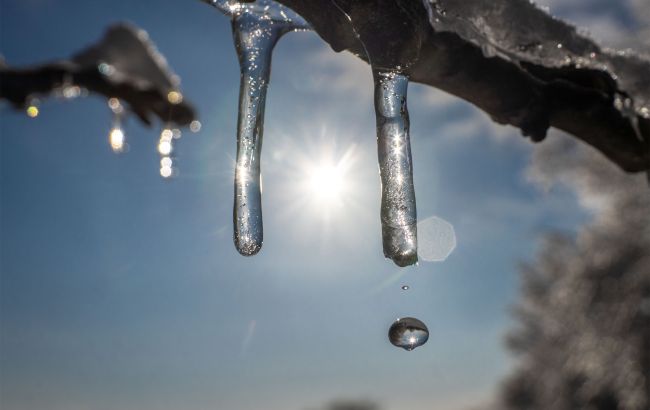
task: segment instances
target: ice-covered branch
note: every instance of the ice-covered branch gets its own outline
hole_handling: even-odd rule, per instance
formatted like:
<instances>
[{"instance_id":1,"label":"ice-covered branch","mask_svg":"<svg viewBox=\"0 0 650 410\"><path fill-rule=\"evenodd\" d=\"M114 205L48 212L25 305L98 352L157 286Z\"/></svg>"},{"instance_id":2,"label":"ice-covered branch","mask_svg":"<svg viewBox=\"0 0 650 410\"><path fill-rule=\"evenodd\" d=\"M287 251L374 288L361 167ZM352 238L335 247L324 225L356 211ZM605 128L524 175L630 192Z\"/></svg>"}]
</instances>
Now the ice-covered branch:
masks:
<instances>
[{"instance_id":1,"label":"ice-covered branch","mask_svg":"<svg viewBox=\"0 0 650 410\"><path fill-rule=\"evenodd\" d=\"M599 150L620 167L629 172L650 171L650 60L630 52L620 52L604 49L570 25L552 17L527 0L325 0L316 2L307 0L277 0L299 13L335 51L349 50L378 68L395 69L405 73L411 80L433 86L469 101L490 115L497 123L514 125L534 141L543 141L549 127L560 128Z\"/></svg>"},{"instance_id":2,"label":"ice-covered branch","mask_svg":"<svg viewBox=\"0 0 650 410\"><path fill-rule=\"evenodd\" d=\"M118 24L109 28L101 41L69 59L28 68L13 68L4 64L0 65L0 99L6 99L15 107L21 109L29 105L33 99L46 97L58 94L66 98L75 97L86 91L102 95L109 99L115 98L127 103L129 108L146 124L151 124L152 115L158 116L163 123L172 123L180 126L189 125L195 118L194 108L183 97L179 89L178 79L168 68L163 56L159 54L145 32L130 25Z\"/></svg>"}]
</instances>

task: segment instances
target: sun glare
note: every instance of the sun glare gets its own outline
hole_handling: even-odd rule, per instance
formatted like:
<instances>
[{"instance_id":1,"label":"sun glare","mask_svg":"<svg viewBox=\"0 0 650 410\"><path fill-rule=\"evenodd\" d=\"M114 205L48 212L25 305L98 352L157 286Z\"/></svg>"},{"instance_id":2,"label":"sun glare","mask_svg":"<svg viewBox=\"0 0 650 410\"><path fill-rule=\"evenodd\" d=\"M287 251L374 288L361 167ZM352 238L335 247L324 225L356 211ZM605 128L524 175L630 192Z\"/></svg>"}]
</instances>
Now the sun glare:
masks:
<instances>
[{"instance_id":1,"label":"sun glare","mask_svg":"<svg viewBox=\"0 0 650 410\"><path fill-rule=\"evenodd\" d=\"M328 201L340 201L342 198L342 194L345 189L345 176L342 167L339 165L321 165L316 167L312 170L310 182L310 188L313 195L318 199Z\"/></svg>"}]
</instances>

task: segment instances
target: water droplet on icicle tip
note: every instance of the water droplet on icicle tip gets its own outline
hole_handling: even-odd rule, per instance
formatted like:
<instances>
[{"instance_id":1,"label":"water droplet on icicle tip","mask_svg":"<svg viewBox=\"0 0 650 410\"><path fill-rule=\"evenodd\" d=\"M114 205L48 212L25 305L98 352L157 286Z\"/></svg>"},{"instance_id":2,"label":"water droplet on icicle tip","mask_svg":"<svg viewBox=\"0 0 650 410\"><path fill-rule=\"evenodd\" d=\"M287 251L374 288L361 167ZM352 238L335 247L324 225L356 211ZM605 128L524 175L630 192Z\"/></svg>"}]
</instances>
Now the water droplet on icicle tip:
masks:
<instances>
[{"instance_id":1,"label":"water droplet on icicle tip","mask_svg":"<svg viewBox=\"0 0 650 410\"><path fill-rule=\"evenodd\" d=\"M173 148L172 146L173 132L169 129L164 129L161 133L160 139L157 147L159 154L163 156L167 156L171 154Z\"/></svg>"},{"instance_id":2,"label":"water droplet on icicle tip","mask_svg":"<svg viewBox=\"0 0 650 410\"><path fill-rule=\"evenodd\" d=\"M190 123L190 131L194 133L196 133L200 131L202 126L201 122L197 120L195 120Z\"/></svg>"},{"instance_id":3,"label":"water droplet on icicle tip","mask_svg":"<svg viewBox=\"0 0 650 410\"><path fill-rule=\"evenodd\" d=\"M157 148L158 152L161 156L160 163L160 174L164 179L168 179L174 176L173 160L171 156L173 149L172 143L174 138L180 138L180 130L174 129L164 128L161 132Z\"/></svg>"},{"instance_id":4,"label":"water droplet on icicle tip","mask_svg":"<svg viewBox=\"0 0 650 410\"><path fill-rule=\"evenodd\" d=\"M114 153L120 153L124 151L125 143L125 137L124 133L122 129L118 127L113 127L109 133L109 143Z\"/></svg>"},{"instance_id":5,"label":"water droplet on icicle tip","mask_svg":"<svg viewBox=\"0 0 650 410\"><path fill-rule=\"evenodd\" d=\"M170 103L174 105L179 104L183 101L183 97L181 93L177 91L173 90L174 91L170 91L167 95L167 99Z\"/></svg>"},{"instance_id":6,"label":"water droplet on icicle tip","mask_svg":"<svg viewBox=\"0 0 650 410\"><path fill-rule=\"evenodd\" d=\"M397 319L391 326L388 335L390 343L405 350L410 351L425 344L428 340L429 336L429 332L425 324L416 318L408 317Z\"/></svg>"},{"instance_id":7,"label":"water droplet on icicle tip","mask_svg":"<svg viewBox=\"0 0 650 410\"><path fill-rule=\"evenodd\" d=\"M108 99L108 105L111 110L114 114L122 114L124 110L124 109L118 98L112 98Z\"/></svg>"},{"instance_id":8,"label":"water droplet on icicle tip","mask_svg":"<svg viewBox=\"0 0 650 410\"><path fill-rule=\"evenodd\" d=\"M39 110L37 106L33 104L30 104L26 109L26 115L31 118L36 118L39 114Z\"/></svg>"},{"instance_id":9,"label":"water droplet on icicle tip","mask_svg":"<svg viewBox=\"0 0 650 410\"><path fill-rule=\"evenodd\" d=\"M82 93L82 91L80 87L75 85L68 85L63 88L61 92L62 96L66 99L73 99L79 97Z\"/></svg>"},{"instance_id":10,"label":"water droplet on icicle tip","mask_svg":"<svg viewBox=\"0 0 650 410\"><path fill-rule=\"evenodd\" d=\"M417 236L416 225L417 219L415 195L413 180L407 102L408 77L401 73L379 70L374 70L375 96L375 110L377 121L378 158L382 185L381 214L383 247L384 255L401 268L417 263Z\"/></svg>"},{"instance_id":11,"label":"water droplet on icicle tip","mask_svg":"<svg viewBox=\"0 0 650 410\"><path fill-rule=\"evenodd\" d=\"M418 256L423 260L431 262L441 262L447 259L456 247L457 243L456 235L453 225L441 218L433 216L419 222L417 226L418 236Z\"/></svg>"}]
</instances>

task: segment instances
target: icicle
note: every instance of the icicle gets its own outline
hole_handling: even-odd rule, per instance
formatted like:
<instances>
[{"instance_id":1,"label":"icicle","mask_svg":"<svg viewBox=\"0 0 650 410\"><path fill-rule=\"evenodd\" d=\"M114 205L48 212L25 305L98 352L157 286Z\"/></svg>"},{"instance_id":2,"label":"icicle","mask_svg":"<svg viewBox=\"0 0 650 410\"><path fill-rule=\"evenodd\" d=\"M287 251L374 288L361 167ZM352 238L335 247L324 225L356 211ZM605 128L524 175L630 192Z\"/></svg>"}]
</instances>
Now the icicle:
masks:
<instances>
[{"instance_id":1,"label":"icicle","mask_svg":"<svg viewBox=\"0 0 650 410\"><path fill-rule=\"evenodd\" d=\"M400 267L411 265L417 263L417 223L416 204L412 170L412 163L409 134L409 119L406 100L407 95L408 79L405 75L391 71L373 70L375 89L375 105L377 129L378 155L382 186L381 220L382 224L383 247L385 256L393 260Z\"/></svg>"},{"instance_id":2,"label":"icicle","mask_svg":"<svg viewBox=\"0 0 650 410\"><path fill-rule=\"evenodd\" d=\"M257 254L261 248L263 241L263 229L261 195L261 169L260 165L263 130L265 99L270 75L272 51L279 38L284 34L291 31L309 29L308 24L299 16L289 9L273 1L259 0L254 3L241 3L225 0L214 0L209 2L232 19L233 38L239 59L241 75L240 80L239 111L237 134L237 150L234 189L235 194L233 216L235 246L241 255L250 256Z\"/></svg>"},{"instance_id":3,"label":"icicle","mask_svg":"<svg viewBox=\"0 0 650 410\"><path fill-rule=\"evenodd\" d=\"M270 74L272 50L281 34L278 29L264 24L260 24L260 20L248 12L233 20L233 35L239 59L241 72L237 137L237 151L235 175L234 224L234 239L237 250L243 255L248 256L255 255L261 248L263 240L263 231L261 193L261 169L260 165L263 131L265 100Z\"/></svg>"}]
</instances>

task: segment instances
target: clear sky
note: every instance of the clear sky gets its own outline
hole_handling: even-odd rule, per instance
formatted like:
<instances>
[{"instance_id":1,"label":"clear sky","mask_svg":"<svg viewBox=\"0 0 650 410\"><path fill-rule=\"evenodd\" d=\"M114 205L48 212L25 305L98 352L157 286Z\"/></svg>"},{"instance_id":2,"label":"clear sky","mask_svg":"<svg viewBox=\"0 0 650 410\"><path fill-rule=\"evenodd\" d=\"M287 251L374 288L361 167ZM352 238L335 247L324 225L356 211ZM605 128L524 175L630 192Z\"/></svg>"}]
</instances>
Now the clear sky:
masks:
<instances>
[{"instance_id":1,"label":"clear sky","mask_svg":"<svg viewBox=\"0 0 650 410\"><path fill-rule=\"evenodd\" d=\"M127 20L145 29L181 79L184 95L196 105L204 128L197 134L186 133L176 146L180 175L169 182L160 178L156 146L160 125L147 129L132 118L125 127L130 152L115 156L106 141L111 119L104 99L93 97L65 102L46 100L37 119L0 107L1 202L0 351L1 401L3 410L214 409L314 410L338 398L367 398L380 403L385 410L461 409L488 398L513 364L501 341L513 322L507 310L517 297L517 264L533 256L539 235L552 228L572 232L587 217L570 191L544 192L527 181L526 169L533 146L511 128L493 125L487 116L458 99L413 83L408 91L419 218L439 216L454 225L459 244L448 260L400 270L382 256L379 216L379 187L370 68L349 54L335 54L315 33L290 33L276 48L267 108L263 159L265 242L260 255L245 259L235 251L232 240L232 181L239 74L228 20L208 5L189 0L94 2L75 0L0 0L0 51L9 65L25 65L66 57L100 38L107 24ZM389 344L386 333L393 319L412 315L424 321L432 332L428 343L411 353ZM633 18L621 2L581 1L581 7L557 10L582 22L608 20L608 28L626 26ZM349 158L343 193L333 201L319 197L309 186L310 175L320 166L345 159Z\"/></svg>"}]
</instances>

